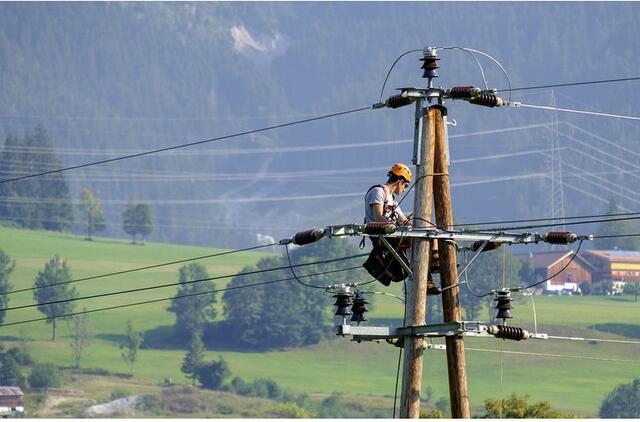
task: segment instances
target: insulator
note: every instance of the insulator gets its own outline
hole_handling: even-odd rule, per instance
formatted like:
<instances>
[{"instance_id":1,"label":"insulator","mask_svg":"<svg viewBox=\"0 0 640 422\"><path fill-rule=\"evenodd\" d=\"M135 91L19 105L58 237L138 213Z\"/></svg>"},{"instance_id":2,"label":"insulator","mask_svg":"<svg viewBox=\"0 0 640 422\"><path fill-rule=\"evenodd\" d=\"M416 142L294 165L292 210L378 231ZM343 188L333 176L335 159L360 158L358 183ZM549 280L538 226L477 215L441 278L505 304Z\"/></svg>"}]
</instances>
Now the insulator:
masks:
<instances>
[{"instance_id":1,"label":"insulator","mask_svg":"<svg viewBox=\"0 0 640 422\"><path fill-rule=\"evenodd\" d=\"M452 99L469 99L476 96L480 95L480 89L476 87L472 86L461 86L459 87L453 87L447 92L448 96Z\"/></svg>"},{"instance_id":2,"label":"insulator","mask_svg":"<svg viewBox=\"0 0 640 422\"><path fill-rule=\"evenodd\" d=\"M355 297L353 301L353 305L351 309L352 313L351 321L360 322L367 321L365 314L368 310L366 306L369 302L368 303L360 292L356 292Z\"/></svg>"},{"instance_id":3,"label":"insulator","mask_svg":"<svg viewBox=\"0 0 640 422\"><path fill-rule=\"evenodd\" d=\"M402 94L398 94L388 98L385 102L385 106L392 108L397 108L405 106L411 104L414 100L414 98L410 97L403 96Z\"/></svg>"},{"instance_id":4,"label":"insulator","mask_svg":"<svg viewBox=\"0 0 640 422\"><path fill-rule=\"evenodd\" d=\"M339 294L332 296L336 298L336 302L334 304L337 308L336 307L335 315L339 316L343 316L352 315L351 307L353 304L353 296L349 293L339 293Z\"/></svg>"},{"instance_id":5,"label":"insulator","mask_svg":"<svg viewBox=\"0 0 640 422\"><path fill-rule=\"evenodd\" d=\"M394 233L396 230L397 226L394 224L386 222L372 222L370 223L366 223L363 228L363 233L371 235L384 235Z\"/></svg>"},{"instance_id":6,"label":"insulator","mask_svg":"<svg viewBox=\"0 0 640 422\"><path fill-rule=\"evenodd\" d=\"M484 252L496 249L500 247L502 243L496 242L487 242L483 249L482 247L482 252ZM470 250L474 252L480 250L485 241L476 241L470 246Z\"/></svg>"},{"instance_id":7,"label":"insulator","mask_svg":"<svg viewBox=\"0 0 640 422\"><path fill-rule=\"evenodd\" d=\"M569 244L575 242L577 239L577 234L570 232L549 232L544 236L544 240L548 243L553 244Z\"/></svg>"},{"instance_id":8,"label":"insulator","mask_svg":"<svg viewBox=\"0 0 640 422\"><path fill-rule=\"evenodd\" d=\"M326 236L323 230L314 229L310 229L305 231L296 233L292 238L292 242L296 245L304 245L312 243Z\"/></svg>"},{"instance_id":9,"label":"insulator","mask_svg":"<svg viewBox=\"0 0 640 422\"><path fill-rule=\"evenodd\" d=\"M424 62L421 68L424 69L423 78L437 78L438 76L436 69L439 68L437 63L440 59L438 58L436 50L433 48L427 48L423 50L423 57L419 60Z\"/></svg>"},{"instance_id":10,"label":"insulator","mask_svg":"<svg viewBox=\"0 0 640 422\"><path fill-rule=\"evenodd\" d=\"M487 330L488 333L493 335L498 338L518 341L530 338L530 335L528 331L522 328L518 327L502 325L495 325L493 326L489 326Z\"/></svg>"},{"instance_id":11,"label":"insulator","mask_svg":"<svg viewBox=\"0 0 640 422\"><path fill-rule=\"evenodd\" d=\"M503 319L512 318L512 313L511 309L513 308L511 304L512 299L511 296L511 292L507 290L502 290L497 292L497 297L493 300L497 302L497 304L494 308L499 310L496 316L497 319Z\"/></svg>"},{"instance_id":12,"label":"insulator","mask_svg":"<svg viewBox=\"0 0 640 422\"><path fill-rule=\"evenodd\" d=\"M470 103L483 106L492 107L500 106L504 105L504 101L499 97L493 94L485 93L480 94L480 95L473 97L469 100Z\"/></svg>"}]
</instances>

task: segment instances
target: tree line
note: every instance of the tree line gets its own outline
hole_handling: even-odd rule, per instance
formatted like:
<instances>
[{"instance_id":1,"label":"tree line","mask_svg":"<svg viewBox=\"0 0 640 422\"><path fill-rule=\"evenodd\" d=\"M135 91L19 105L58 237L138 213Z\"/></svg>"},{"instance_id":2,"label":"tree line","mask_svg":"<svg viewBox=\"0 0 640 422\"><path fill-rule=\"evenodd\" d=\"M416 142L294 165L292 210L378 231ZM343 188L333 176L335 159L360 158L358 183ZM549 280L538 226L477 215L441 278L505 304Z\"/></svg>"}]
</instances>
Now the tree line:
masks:
<instances>
[{"instance_id":1,"label":"tree line","mask_svg":"<svg viewBox=\"0 0 640 422\"><path fill-rule=\"evenodd\" d=\"M79 206L73 207L70 192L64 173L53 173L33 178L0 184L0 220L6 220L12 225L29 229L40 229L66 232L72 229L74 222L74 210L80 211L85 239L90 241L95 234L104 230L106 226L101 204L90 189L84 188L80 195ZM56 154L45 129L39 125L31 132L27 132L22 138L14 136L7 137L0 155L0 181L62 168L62 164ZM132 198L128 201L122 214L122 228L132 239L133 244L138 237L144 244L145 238L154 231L153 215L148 204L141 203Z\"/></svg>"}]
</instances>

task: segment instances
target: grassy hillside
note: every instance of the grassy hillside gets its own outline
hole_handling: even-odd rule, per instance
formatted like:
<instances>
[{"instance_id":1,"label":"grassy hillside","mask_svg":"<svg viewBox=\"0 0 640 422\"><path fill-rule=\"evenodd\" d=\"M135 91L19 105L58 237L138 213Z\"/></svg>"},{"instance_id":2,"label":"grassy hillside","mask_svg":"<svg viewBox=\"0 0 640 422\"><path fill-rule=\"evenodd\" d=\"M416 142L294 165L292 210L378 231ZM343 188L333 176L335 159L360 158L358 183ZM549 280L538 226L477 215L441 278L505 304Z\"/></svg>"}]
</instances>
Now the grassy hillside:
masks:
<instances>
[{"instance_id":1,"label":"grassy hillside","mask_svg":"<svg viewBox=\"0 0 640 422\"><path fill-rule=\"evenodd\" d=\"M605 394L618 384L628 382L640 374L640 349L639 345L541 340L518 342L469 338L465 340L471 399L476 414L480 411L484 399L516 392L530 394L533 401L548 400L556 408L583 416L596 416L598 407ZM338 337L313 347L257 353L217 349L214 344L207 352L207 359L222 356L228 361L233 374L249 380L267 377L296 392L329 394L335 392L366 396L393 397L398 349L386 344L358 344ZM0 228L0 247L16 259L17 267L11 279L15 289L30 287L37 272L55 252L67 259L74 278L214 253L211 249L159 244L133 245L124 240L98 238L92 242L64 234ZM535 297L538 330L549 334L618 339L640 339L640 305L630 297L551 297ZM116 374L126 372L126 367L120 356L118 342L125 330L126 321L130 319L138 329L166 331L173 323L173 315L165 310L167 304L155 304L90 314L95 338L81 364L83 368L104 369ZM37 361L70 367L72 361L64 324L60 324L59 340L50 342L50 327L43 322L27 324L0 328L0 338L9 343L20 338L31 338L30 347ZM185 351L177 349L159 350L145 349L140 352L136 378L146 383L157 384L169 377L178 382L186 381L179 369ZM77 287L81 295L176 281L178 265L164 268L78 283ZM424 387L432 390L434 399L448 396L445 352L429 349L425 354ZM267 253L241 253L203 260L211 275L234 273ZM81 304L89 309L173 295L177 289L169 288L125 297L114 296L87 301ZM368 315L373 322L378 318L397 318L402 312L400 301L387 297L377 297L375 309ZM515 303L513 324L533 329L531 297L520 297ZM34 309L9 312L7 323L42 316ZM13 296L11 305L32 303L31 292L24 292ZM498 353L502 351L568 356L572 358ZM385 291L401 294L398 285ZM216 287L222 287L226 282L216 281ZM605 360L584 360L586 356Z\"/></svg>"}]
</instances>

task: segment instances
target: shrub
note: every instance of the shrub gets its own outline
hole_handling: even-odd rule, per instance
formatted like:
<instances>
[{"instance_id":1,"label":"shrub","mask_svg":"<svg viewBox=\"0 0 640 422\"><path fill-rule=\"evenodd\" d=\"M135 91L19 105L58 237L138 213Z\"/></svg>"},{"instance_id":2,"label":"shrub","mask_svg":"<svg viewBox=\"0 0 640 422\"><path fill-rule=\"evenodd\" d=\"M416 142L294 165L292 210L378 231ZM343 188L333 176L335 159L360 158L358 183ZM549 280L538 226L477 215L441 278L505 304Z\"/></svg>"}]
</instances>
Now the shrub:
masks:
<instances>
[{"instance_id":1,"label":"shrub","mask_svg":"<svg viewBox=\"0 0 640 422\"><path fill-rule=\"evenodd\" d=\"M221 356L218 361L212 361L209 363L199 365L196 370L196 378L201 383L204 388L215 390L220 390L225 380L231 373L227 363Z\"/></svg>"},{"instance_id":2,"label":"shrub","mask_svg":"<svg viewBox=\"0 0 640 422\"><path fill-rule=\"evenodd\" d=\"M232 407L228 405L224 404L219 404L216 406L216 410L219 414L224 415L229 415L233 414L234 411Z\"/></svg>"},{"instance_id":3,"label":"shrub","mask_svg":"<svg viewBox=\"0 0 640 422\"><path fill-rule=\"evenodd\" d=\"M231 381L228 387L228 391L232 392L239 395L248 396L253 395L254 392L253 385L247 382L243 379L239 377L234 377Z\"/></svg>"},{"instance_id":4,"label":"shrub","mask_svg":"<svg viewBox=\"0 0 640 422\"><path fill-rule=\"evenodd\" d=\"M288 403L286 404L281 404L277 406L269 412L269 417L294 419L311 418L312 416L310 413L303 409L292 403Z\"/></svg>"},{"instance_id":5,"label":"shrub","mask_svg":"<svg viewBox=\"0 0 640 422\"><path fill-rule=\"evenodd\" d=\"M44 364L36 364L30 374L28 378L29 385L33 388L44 388L59 387L62 383L62 378L60 370L55 365L48 363Z\"/></svg>"},{"instance_id":6,"label":"shrub","mask_svg":"<svg viewBox=\"0 0 640 422\"><path fill-rule=\"evenodd\" d=\"M15 347L8 350L7 353L12 356L17 363L22 366L30 366L34 364L33 359L29 351L26 347Z\"/></svg>"},{"instance_id":7,"label":"shrub","mask_svg":"<svg viewBox=\"0 0 640 422\"><path fill-rule=\"evenodd\" d=\"M131 395L130 391L129 391L125 389L117 388L113 390L112 390L110 398L111 401L116 400L122 398L127 397Z\"/></svg>"},{"instance_id":8,"label":"shrub","mask_svg":"<svg viewBox=\"0 0 640 422\"><path fill-rule=\"evenodd\" d=\"M631 383L619 385L609 393L602 403L599 412L599 418L640 418L640 378L636 378Z\"/></svg>"},{"instance_id":9,"label":"shrub","mask_svg":"<svg viewBox=\"0 0 640 422\"><path fill-rule=\"evenodd\" d=\"M142 398L142 408L147 411L154 413L161 413L163 410L162 402L157 396L153 395L144 395Z\"/></svg>"}]
</instances>

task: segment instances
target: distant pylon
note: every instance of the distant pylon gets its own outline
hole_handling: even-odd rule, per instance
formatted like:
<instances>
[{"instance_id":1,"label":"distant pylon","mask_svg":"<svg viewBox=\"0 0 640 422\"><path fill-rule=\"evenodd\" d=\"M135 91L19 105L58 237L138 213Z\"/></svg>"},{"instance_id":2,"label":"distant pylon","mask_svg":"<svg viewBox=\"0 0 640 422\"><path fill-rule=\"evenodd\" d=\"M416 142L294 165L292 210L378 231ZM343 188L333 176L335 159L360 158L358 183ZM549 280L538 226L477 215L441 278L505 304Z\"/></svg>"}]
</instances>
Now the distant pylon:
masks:
<instances>
[{"instance_id":1,"label":"distant pylon","mask_svg":"<svg viewBox=\"0 0 640 422\"><path fill-rule=\"evenodd\" d=\"M550 156L551 178L551 195L549 203L549 215L555 219L553 223L558 223L553 230L566 231L564 220L565 214L562 165L562 158L560 146L559 126L557 112L553 111L551 114L551 152ZM550 96L551 107L556 107L556 98L555 93L552 89ZM552 245L552 250L556 250L559 248L567 249L567 246Z\"/></svg>"}]
</instances>

